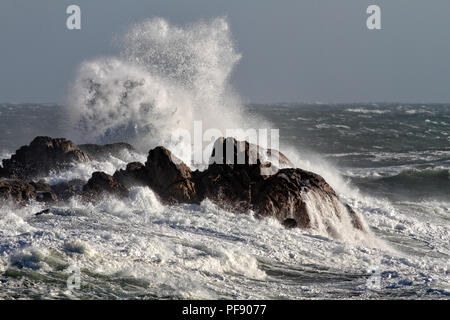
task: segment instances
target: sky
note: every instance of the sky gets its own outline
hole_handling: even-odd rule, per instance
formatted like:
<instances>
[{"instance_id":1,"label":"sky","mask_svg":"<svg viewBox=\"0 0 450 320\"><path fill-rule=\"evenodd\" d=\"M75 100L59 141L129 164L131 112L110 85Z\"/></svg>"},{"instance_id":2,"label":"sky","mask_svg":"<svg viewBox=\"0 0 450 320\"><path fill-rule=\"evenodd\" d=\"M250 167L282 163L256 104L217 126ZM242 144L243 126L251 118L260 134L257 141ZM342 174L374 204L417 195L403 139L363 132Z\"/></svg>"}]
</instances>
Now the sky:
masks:
<instances>
[{"instance_id":1,"label":"sky","mask_svg":"<svg viewBox=\"0 0 450 320\"><path fill-rule=\"evenodd\" d=\"M175 24L181 25L219 16L227 16L238 50L243 56L232 75L232 85L245 102L263 103L284 102L327 102L332 103L355 102L450 102L450 1L446 0L291 0L163 0L159 1L123 0L42 0L38 1L20 0L0 0L0 102L51 102L64 103L77 66L84 60L100 56L118 54L112 40L114 36L123 32L132 24L153 17L162 17ZM72 4L80 5L82 30L71 31L66 28L66 7ZM367 7L373 4L381 7L381 30L370 30L366 27Z\"/></svg>"}]
</instances>

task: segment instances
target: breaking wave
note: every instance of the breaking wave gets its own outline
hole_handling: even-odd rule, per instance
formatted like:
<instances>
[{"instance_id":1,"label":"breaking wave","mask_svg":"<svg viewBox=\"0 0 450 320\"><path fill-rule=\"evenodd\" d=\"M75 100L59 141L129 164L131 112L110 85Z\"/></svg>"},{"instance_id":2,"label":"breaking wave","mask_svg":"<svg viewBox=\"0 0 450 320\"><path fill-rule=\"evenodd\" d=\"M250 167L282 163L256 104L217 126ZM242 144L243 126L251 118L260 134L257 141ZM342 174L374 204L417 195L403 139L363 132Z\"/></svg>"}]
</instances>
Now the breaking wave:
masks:
<instances>
[{"instance_id":1,"label":"breaking wave","mask_svg":"<svg viewBox=\"0 0 450 320\"><path fill-rule=\"evenodd\" d=\"M75 132L82 132L83 136L76 139L86 142L97 142L104 143L120 141L131 142L144 152L158 145L165 145L180 158L190 164L187 149L192 148L192 141L184 139L172 140L172 133L177 129L185 129L194 134L193 122L201 120L203 130L213 128L224 133L229 129L240 129L269 127L269 124L246 113L238 96L232 90L230 84L230 75L240 58L234 47L228 24L224 18L217 18L208 22L201 22L182 27L172 25L162 18L155 18L136 25L118 39L121 50L119 56L99 58L82 63L78 71L70 98L69 109ZM311 169L331 178L334 186L343 186L339 179L330 175L330 171L316 165ZM305 163L297 161L300 168ZM338 210L333 210L333 214L339 214ZM335 225L336 231L341 229Z\"/></svg>"},{"instance_id":2,"label":"breaking wave","mask_svg":"<svg viewBox=\"0 0 450 320\"><path fill-rule=\"evenodd\" d=\"M223 18L217 18L207 22L201 22L182 27L172 25L162 18L154 18L134 26L122 37L117 38L121 50L118 56L98 58L82 63L79 68L69 97L68 111L77 141L104 143L118 141L128 141L144 151L159 145L167 146L179 157L185 160L186 148L190 148L192 142L185 139L172 141L172 134L175 129L187 129L193 137L193 121L202 121L203 130L213 128L224 132L228 129L239 128L261 128L261 121L257 122L244 113L240 98L233 91L230 84L230 76L241 55L235 50L227 21Z\"/></svg>"},{"instance_id":3,"label":"breaking wave","mask_svg":"<svg viewBox=\"0 0 450 320\"><path fill-rule=\"evenodd\" d=\"M443 296L448 296L448 252L449 231L440 219L450 219L449 202L430 200L419 202L404 201L395 203L362 194L328 162L307 150L286 145L282 151L299 167L320 174L355 211L365 232L357 231L344 204L316 193L305 193L304 200L311 215L312 228L287 230L273 218L259 220L253 215L238 215L218 207L206 199L201 205L164 206L151 190L140 187L133 188L126 199L105 198L89 205L73 197L70 203L55 205L49 215L34 216L45 206L37 202L20 209L2 203L0 212L0 282L9 281L1 297L32 297L119 298L252 298L383 297L384 293L366 292L366 270L379 265L386 295L429 297L436 289ZM239 59L226 18L219 18L182 27L173 25L159 17L133 26L118 40L120 51L116 56L102 57L83 62L77 72L66 109L73 128L68 137L79 142L103 143L126 141L135 145L142 153L77 165L64 172L51 175L44 180L52 184L80 177L87 180L97 170L112 173L132 161L145 161L147 150L163 144L185 161L190 161L183 156L193 141L186 140L171 141L173 129L185 129L192 132L194 120L202 120L203 129L268 128L270 124L248 114L230 84L230 77ZM449 171L439 169L407 170L388 177L378 174L373 180L392 192L392 184L413 185L415 189L431 187L438 182L448 186ZM91 285L76 292L65 291L68 266L74 264L82 268L82 282ZM362 108L344 106L343 119L368 113L372 117L394 113L375 106ZM355 128L325 119L322 125L313 126L318 130ZM29 289L21 289L21 276L32 279L34 285ZM310 139L306 131L294 136Z\"/></svg>"}]
</instances>

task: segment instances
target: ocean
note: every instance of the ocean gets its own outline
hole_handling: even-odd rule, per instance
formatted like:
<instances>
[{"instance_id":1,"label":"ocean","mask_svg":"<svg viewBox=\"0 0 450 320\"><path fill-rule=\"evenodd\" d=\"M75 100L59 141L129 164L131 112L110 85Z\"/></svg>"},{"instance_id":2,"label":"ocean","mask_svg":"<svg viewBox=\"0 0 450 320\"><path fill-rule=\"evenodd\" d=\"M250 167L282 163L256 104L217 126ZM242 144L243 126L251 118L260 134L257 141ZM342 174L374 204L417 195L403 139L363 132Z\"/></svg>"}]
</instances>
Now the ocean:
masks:
<instances>
[{"instance_id":1,"label":"ocean","mask_svg":"<svg viewBox=\"0 0 450 320\"><path fill-rule=\"evenodd\" d=\"M446 299L450 296L449 273L450 207L450 105L366 104L280 104L276 105L248 105L247 112L268 118L280 131L281 148L294 148L298 156L297 163L324 176L340 195L362 214L376 237L383 242L382 248L331 239L307 230L286 230L275 220L267 219L260 221L250 215L239 215L219 209L212 204L165 206L160 204L151 190L137 187L128 200L106 199L95 204L85 205L75 200L57 209L54 215L37 217L32 214L45 208L42 204L34 203L22 208L9 208L5 203L0 210L0 298L90 298L225 299L376 298L405 298ZM49 104L1 104L0 109L0 148L3 159L38 135L66 136L63 107ZM124 155L123 160L111 157L110 162L80 165L65 173L48 177L47 181L55 183L78 176L88 178L93 171L100 169L110 173L133 160L145 161L145 153ZM66 283L68 267L74 265L80 267L81 285L79 290L69 290ZM372 269L379 272L380 287L368 287Z\"/></svg>"},{"instance_id":2,"label":"ocean","mask_svg":"<svg viewBox=\"0 0 450 320\"><path fill-rule=\"evenodd\" d=\"M172 139L174 130L193 131L194 123L200 121L204 130L279 128L280 150L298 167L322 175L344 202L348 203L364 221L369 231L364 233L342 226L337 220L330 219L329 205L309 195L304 201L319 222L336 230L336 237L331 237L320 228L286 229L273 218L258 219L252 212L241 214L222 209L206 199L199 205L163 205L150 188L134 187L126 199L105 197L91 204L74 197L65 203L52 206L51 214L33 215L49 206L35 202L19 207L0 201L0 299L381 299L450 299L450 104L355 103L351 104L245 104L231 85L230 76L240 59L226 19L219 18L182 27L172 25L163 19L157 18L137 24L115 41L124 43L118 55L82 60L70 87L67 102L60 104L0 103L0 159L9 158L19 147L30 143L35 136L65 137L77 143L129 142L136 147L137 152L125 151L106 160L77 164L62 172L53 172L42 179L53 184L77 178L87 180L95 170L111 174L133 161L145 162L148 151L161 144L188 163L192 140Z\"/></svg>"}]
</instances>

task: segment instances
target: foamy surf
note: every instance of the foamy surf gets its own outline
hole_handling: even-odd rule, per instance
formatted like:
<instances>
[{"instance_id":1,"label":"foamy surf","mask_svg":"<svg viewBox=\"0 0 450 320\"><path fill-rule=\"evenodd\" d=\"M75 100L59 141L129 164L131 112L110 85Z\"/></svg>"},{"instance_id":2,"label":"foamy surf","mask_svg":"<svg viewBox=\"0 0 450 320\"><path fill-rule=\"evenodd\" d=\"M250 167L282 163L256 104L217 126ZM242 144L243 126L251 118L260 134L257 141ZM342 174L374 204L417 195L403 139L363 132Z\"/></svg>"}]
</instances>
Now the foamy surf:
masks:
<instances>
[{"instance_id":1,"label":"foamy surf","mask_svg":"<svg viewBox=\"0 0 450 320\"><path fill-rule=\"evenodd\" d=\"M185 129L193 133L194 121L202 121L203 131L213 128L224 132L228 129L239 128L267 128L262 120L257 121L245 112L239 97L235 94L229 83L231 73L240 58L234 47L228 23L224 18L217 18L207 22L201 22L183 27L173 25L161 18L155 18L133 26L125 35L117 40L122 49L118 56L107 57L84 62L79 67L70 96L67 110L74 128L73 137L82 132L75 141L102 142L129 141L144 152L158 145L165 145L177 156L188 163L192 159L184 159L185 149L191 148L190 141L179 140L174 142L171 135L175 129Z\"/></svg>"},{"instance_id":2,"label":"foamy surf","mask_svg":"<svg viewBox=\"0 0 450 320\"><path fill-rule=\"evenodd\" d=\"M55 205L48 214L33 215L47 207L39 203L18 207L5 203L0 205L0 297L5 298L192 298L197 299L356 298L445 298L449 296L449 244L448 202L432 200L395 202L375 194L368 195L358 189L350 178L340 175L337 164L324 160L320 154L347 154L359 173L370 171L364 165L371 155L358 162L369 146L376 145L381 149L377 162L383 169L396 159L397 145L390 149L383 144L392 133L400 136L402 128L430 126L433 140L420 131L417 136L425 137L421 145L433 144L437 161L443 161L439 151L445 155L447 138L444 124L433 117L443 111L422 112L423 106L325 106L315 105L311 109L285 105L266 106L251 116L230 87L229 76L239 59L226 19L220 18L182 27L172 25L163 19L153 19L133 27L118 41L124 46L118 55L84 61L80 66L65 110L70 114L71 133L61 130L61 136L75 137L77 142L113 142L126 140L137 146L140 152L74 166L68 170L46 176L45 180L52 184L77 178L86 179L99 170L111 173L132 161L144 161L148 150L157 145L165 145L181 158L189 144L185 141L170 141L171 130L176 127L192 130L193 120L202 120L205 128L266 127L267 122L256 120L266 117L282 129L287 138L282 150L297 166L321 174L345 201L355 209L367 232L350 231L350 222L340 206L312 193L304 198L314 215L314 227L310 230L286 229L275 219L258 219L252 214L238 214L219 208L207 200L199 205L162 205L150 188L137 187L123 200L106 197L88 205L74 196L68 203ZM72 266L80 269L81 287L77 290L68 290L67 282ZM378 269L381 285L376 291L368 288L368 278ZM398 122L397 113L411 118L412 123ZM329 213L334 210L341 212L341 222ZM398 142L401 147L411 145L407 137ZM301 119L302 126L295 125L285 119ZM368 122L359 130L355 129L363 119ZM13 126L21 126L19 113ZM15 150L8 144L5 156ZM19 108L17 112L29 113L31 109ZM308 151L307 145L313 145L315 153ZM12 112L8 105L1 112Z\"/></svg>"}]
</instances>

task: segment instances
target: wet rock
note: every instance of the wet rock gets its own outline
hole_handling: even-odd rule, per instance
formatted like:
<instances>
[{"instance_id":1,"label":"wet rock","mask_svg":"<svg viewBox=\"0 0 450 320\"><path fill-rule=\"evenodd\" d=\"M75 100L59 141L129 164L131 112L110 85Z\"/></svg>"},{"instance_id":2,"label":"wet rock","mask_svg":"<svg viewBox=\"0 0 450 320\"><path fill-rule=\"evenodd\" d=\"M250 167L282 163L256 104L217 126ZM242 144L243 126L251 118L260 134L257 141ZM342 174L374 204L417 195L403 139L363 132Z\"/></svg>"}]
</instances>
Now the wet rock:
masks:
<instances>
[{"instance_id":1,"label":"wet rock","mask_svg":"<svg viewBox=\"0 0 450 320\"><path fill-rule=\"evenodd\" d=\"M103 172L94 172L91 177L83 188L83 197L86 199L95 199L104 194L108 194L120 197L124 197L128 196L128 190L118 181L114 177Z\"/></svg>"},{"instance_id":2,"label":"wet rock","mask_svg":"<svg viewBox=\"0 0 450 320\"><path fill-rule=\"evenodd\" d=\"M42 202L54 202L58 200L56 195L52 191L50 185L42 181L36 182L26 182L22 180L16 179L0 179L0 199L7 201L12 201L20 204L24 204L29 201L34 200Z\"/></svg>"},{"instance_id":3,"label":"wet rock","mask_svg":"<svg viewBox=\"0 0 450 320\"><path fill-rule=\"evenodd\" d=\"M351 219L352 224L356 229L360 230L364 230L363 224L360 218L353 209L349 206L351 205L345 204L345 206L348 212Z\"/></svg>"},{"instance_id":4,"label":"wet rock","mask_svg":"<svg viewBox=\"0 0 450 320\"><path fill-rule=\"evenodd\" d=\"M273 217L290 227L311 228L311 218L307 210L307 206L303 199L302 194L311 191L317 192L329 197L337 197L334 191L321 176L301 169L295 168L278 169L271 166L271 164L259 150L247 142L241 142L231 138L221 138L216 141L211 157L209 166L206 171L194 173L194 179L198 194L200 198L208 198L223 208L231 208L236 211L244 211L253 210L258 216ZM267 169L275 169L271 175L267 175ZM284 164L291 164L287 157Z\"/></svg>"},{"instance_id":5,"label":"wet rock","mask_svg":"<svg viewBox=\"0 0 450 320\"><path fill-rule=\"evenodd\" d=\"M118 181L125 186L129 188L135 185L150 187L159 197L162 202L170 204L181 203L199 203L201 200L198 195L192 173L189 167L176 157L166 148L159 146L149 151L148 157L145 165L138 162L129 163L125 170L120 170L115 172L114 177Z\"/></svg>"},{"instance_id":6,"label":"wet rock","mask_svg":"<svg viewBox=\"0 0 450 320\"><path fill-rule=\"evenodd\" d=\"M133 186L145 186L149 184L149 180L146 169L145 170L145 165L139 162L134 162L127 164L126 169L122 170L116 171L113 176L122 184L126 187L129 188Z\"/></svg>"},{"instance_id":7,"label":"wet rock","mask_svg":"<svg viewBox=\"0 0 450 320\"><path fill-rule=\"evenodd\" d=\"M233 138L221 138L216 141L206 170L192 172L190 168L167 149L161 146L150 150L145 164L137 162L129 163L125 169L116 171L113 176L100 172L94 172L87 183L81 180L74 180L51 186L43 181L29 182L28 177L47 174L52 170L56 170L80 161L88 161L93 158L99 159L124 149L132 151L132 147L126 144L116 144L103 146L91 145L83 145L83 150L68 140L38 137L28 146L22 147L10 159L4 160L0 173L9 177L23 177L23 179L0 178L0 199L11 200L21 204L33 200L48 202L66 200L75 195L81 195L86 200L94 200L103 195L107 194L125 198L133 186L147 186L155 192L163 203L170 204L184 203L197 204L207 198L221 207L238 212L247 212L251 210L259 216L276 218L287 228L313 228L314 217L303 199L317 199L329 205L329 209L339 220L342 214L348 215L355 229L363 230L363 223L354 210L348 205L343 206L335 192L320 175L297 168L290 168L294 165L281 153L275 150L261 148L245 141L238 141ZM275 166L270 160L274 157L279 157L279 166ZM330 225L329 234L337 233Z\"/></svg>"},{"instance_id":8,"label":"wet rock","mask_svg":"<svg viewBox=\"0 0 450 320\"><path fill-rule=\"evenodd\" d=\"M302 193L310 189L321 189L313 181L314 178L318 179L322 177L300 169L282 169L275 174L255 185L252 191L252 204L254 211L263 216L272 216L276 218L280 221L284 221L287 219L292 219L296 221L297 226L304 228L309 228L311 222L305 204L302 197Z\"/></svg>"},{"instance_id":9,"label":"wet rock","mask_svg":"<svg viewBox=\"0 0 450 320\"><path fill-rule=\"evenodd\" d=\"M50 203L58 201L58 199L57 195L53 192L52 187L48 184L41 180L37 182L30 182L31 185L33 185L36 191L36 201Z\"/></svg>"},{"instance_id":10,"label":"wet rock","mask_svg":"<svg viewBox=\"0 0 450 320\"><path fill-rule=\"evenodd\" d=\"M162 202L170 204L181 203L198 203L202 200L198 197L197 192L190 168L179 159L174 156L168 149L160 146L150 150L145 165L138 162L129 163L125 170L116 171L114 175L115 179L128 188L136 185L141 186L148 186L157 194Z\"/></svg>"},{"instance_id":11,"label":"wet rock","mask_svg":"<svg viewBox=\"0 0 450 320\"><path fill-rule=\"evenodd\" d=\"M40 202L50 203L59 201L58 200L58 198L55 193L51 192L37 192L36 195L36 200Z\"/></svg>"},{"instance_id":12,"label":"wet rock","mask_svg":"<svg viewBox=\"0 0 450 320\"><path fill-rule=\"evenodd\" d=\"M87 182L80 179L74 179L67 182L63 182L56 184L51 187L52 191L57 197L60 200L65 201L69 199L74 196L82 194L83 190L83 187L86 183Z\"/></svg>"},{"instance_id":13,"label":"wet rock","mask_svg":"<svg viewBox=\"0 0 450 320\"><path fill-rule=\"evenodd\" d=\"M221 138L216 141L207 170L192 172L189 167L180 160L172 155L170 151L163 147L158 147L150 151L147 161L144 165L140 163L130 163L125 170L117 171L113 177L127 188L137 184L149 186L159 197L164 203L198 203L207 198L221 207L238 212L247 212L252 209L258 216L275 218L288 228L298 227L303 228L311 228L311 217L303 197L305 193L314 192L326 198L338 201L336 193L320 175L297 168L278 169L273 167L256 147L245 141L241 142L231 138ZM361 224L355 212L350 209L348 214L353 218L355 229ZM267 175L267 169L276 169L275 174ZM284 163L291 163L287 158Z\"/></svg>"},{"instance_id":14,"label":"wet rock","mask_svg":"<svg viewBox=\"0 0 450 320\"><path fill-rule=\"evenodd\" d=\"M289 218L285 219L282 223L282 225L288 229L296 228L298 225L296 220L291 218Z\"/></svg>"},{"instance_id":15,"label":"wet rock","mask_svg":"<svg viewBox=\"0 0 450 320\"><path fill-rule=\"evenodd\" d=\"M194 177L197 187L197 192L201 198L207 198L219 205L225 208L243 211L248 211L251 207L251 190L254 185L265 178L261 174L261 159L257 149L247 142L238 141L232 138L220 138L216 140L209 162L208 169L202 172L195 172Z\"/></svg>"},{"instance_id":16,"label":"wet rock","mask_svg":"<svg viewBox=\"0 0 450 320\"><path fill-rule=\"evenodd\" d=\"M1 163L0 166L0 178L5 178L9 176L8 172L1 166Z\"/></svg>"},{"instance_id":17,"label":"wet rock","mask_svg":"<svg viewBox=\"0 0 450 320\"><path fill-rule=\"evenodd\" d=\"M278 165L280 168L284 168L288 167L290 168L294 168L295 166L283 153L277 150L271 149L264 150L265 149L263 149L268 160L270 162L272 162L274 158L274 157L278 159Z\"/></svg>"},{"instance_id":18,"label":"wet rock","mask_svg":"<svg viewBox=\"0 0 450 320\"><path fill-rule=\"evenodd\" d=\"M274 172L279 169L277 168L296 167L284 154L277 150L271 149L266 149L258 145L250 143L246 141L239 141L234 138L225 138L221 137L215 141L213 150L210 159L210 163L236 165L244 164L251 165L258 165L263 164L267 168L273 166ZM275 168L274 164L278 164Z\"/></svg>"},{"instance_id":19,"label":"wet rock","mask_svg":"<svg viewBox=\"0 0 450 320\"><path fill-rule=\"evenodd\" d=\"M40 180L36 182L33 181L29 182L36 190L36 191L41 192L52 192L51 186L49 184L42 180Z\"/></svg>"},{"instance_id":20,"label":"wet rock","mask_svg":"<svg viewBox=\"0 0 450 320\"><path fill-rule=\"evenodd\" d=\"M22 203L27 202L36 198L36 190L34 186L21 180L13 179L0 179L0 198L4 201L12 201L18 203Z\"/></svg>"},{"instance_id":21,"label":"wet rock","mask_svg":"<svg viewBox=\"0 0 450 320\"><path fill-rule=\"evenodd\" d=\"M69 167L74 163L79 162L85 162L90 160L90 157L71 141L63 138L53 139L49 137L37 137L27 146L23 146L17 150L15 154L9 159L2 160L3 166L2 174L7 177L15 179L29 180L34 178L48 175L52 171L58 171L63 170Z\"/></svg>"},{"instance_id":22,"label":"wet rock","mask_svg":"<svg viewBox=\"0 0 450 320\"><path fill-rule=\"evenodd\" d=\"M202 200L199 199L190 168L179 159L172 154L169 150L163 147L157 147L154 149L150 150L145 166L145 178L148 186L152 188L160 197L164 202L171 203L198 203Z\"/></svg>"},{"instance_id":23,"label":"wet rock","mask_svg":"<svg viewBox=\"0 0 450 320\"><path fill-rule=\"evenodd\" d=\"M38 212L33 215L38 216L43 214L47 214L51 213L50 209L45 209L43 210Z\"/></svg>"}]
</instances>

